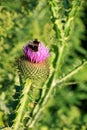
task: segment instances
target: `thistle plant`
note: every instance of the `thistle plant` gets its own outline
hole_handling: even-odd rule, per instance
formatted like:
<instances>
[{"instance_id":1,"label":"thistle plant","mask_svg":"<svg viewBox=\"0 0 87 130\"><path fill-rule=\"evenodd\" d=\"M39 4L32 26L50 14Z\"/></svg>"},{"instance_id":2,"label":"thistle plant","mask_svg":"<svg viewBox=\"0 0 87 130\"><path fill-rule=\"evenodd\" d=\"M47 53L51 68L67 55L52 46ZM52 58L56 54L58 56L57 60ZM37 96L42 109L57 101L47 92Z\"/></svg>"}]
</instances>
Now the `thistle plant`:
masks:
<instances>
[{"instance_id":1,"label":"thistle plant","mask_svg":"<svg viewBox=\"0 0 87 130\"><path fill-rule=\"evenodd\" d=\"M14 123L12 127L14 130L21 129L21 124L21 123L25 122L22 126L22 127L26 128L24 127L28 124L27 123L26 119L27 121L30 118L32 118L32 112L35 106L38 102L42 95L43 87L44 82L45 82L49 75L49 65L47 61L47 59L49 56L49 52L48 48L43 45L43 43L39 42L36 38L34 41L30 41L23 49L24 53L24 55L16 60L16 61L18 68L19 72L19 76L22 82L22 87L23 89L21 93L20 103L19 101L20 107L19 105L16 111L16 117L14 121ZM32 110L29 110L30 109Z\"/></svg>"},{"instance_id":2,"label":"thistle plant","mask_svg":"<svg viewBox=\"0 0 87 130\"><path fill-rule=\"evenodd\" d=\"M79 63L72 69L63 76L62 73L63 73L62 70L65 64L65 60L68 56L68 54L63 52L66 52L70 50L71 44L73 40L72 36L75 30L75 22L76 22L81 19L80 18L79 12L83 11L84 4L84 0L82 1L78 0L78 1L74 0L70 2L67 0L48 0L48 3L51 16L51 20L55 34L55 41L52 45L50 49L43 44L42 42L37 39L32 40L27 43L23 48L23 52L21 56L19 56L16 60L16 65L18 72L20 86L21 90L19 92L20 94L18 98L18 102L16 108L13 113L15 114L14 119L11 120L11 126L10 124L8 128L4 128L2 129L13 130L28 130L34 127L35 123L36 124L44 110L47 103L54 89L54 88L61 87L68 81L77 73L79 72L79 70L83 69L86 64L87 66L87 62L86 59L81 61L79 65ZM52 60L52 61L49 60L53 53L55 54L55 55ZM62 76L61 78L58 77Z\"/></svg>"}]
</instances>

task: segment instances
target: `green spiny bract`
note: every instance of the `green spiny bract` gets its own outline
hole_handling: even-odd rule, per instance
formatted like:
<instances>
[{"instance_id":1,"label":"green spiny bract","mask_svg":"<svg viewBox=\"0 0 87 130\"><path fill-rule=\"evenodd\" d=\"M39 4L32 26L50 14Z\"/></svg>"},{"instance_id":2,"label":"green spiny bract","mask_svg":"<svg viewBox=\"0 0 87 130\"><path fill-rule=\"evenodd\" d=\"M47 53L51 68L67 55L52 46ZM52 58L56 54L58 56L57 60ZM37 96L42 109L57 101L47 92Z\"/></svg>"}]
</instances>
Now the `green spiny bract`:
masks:
<instances>
[{"instance_id":1,"label":"green spiny bract","mask_svg":"<svg viewBox=\"0 0 87 130\"><path fill-rule=\"evenodd\" d=\"M19 72L20 77L22 78L22 82L25 83L26 81L26 79L30 79L32 81L32 85L31 90L29 94L30 95L32 96L29 96L33 98L31 100L35 99L36 97L36 101L39 97L39 95L37 93L41 94L38 92L44 88L42 87L43 85L47 79L49 75L49 64L47 60L44 61L40 63L33 63L29 61L24 57L22 57L17 60L17 64Z\"/></svg>"}]
</instances>

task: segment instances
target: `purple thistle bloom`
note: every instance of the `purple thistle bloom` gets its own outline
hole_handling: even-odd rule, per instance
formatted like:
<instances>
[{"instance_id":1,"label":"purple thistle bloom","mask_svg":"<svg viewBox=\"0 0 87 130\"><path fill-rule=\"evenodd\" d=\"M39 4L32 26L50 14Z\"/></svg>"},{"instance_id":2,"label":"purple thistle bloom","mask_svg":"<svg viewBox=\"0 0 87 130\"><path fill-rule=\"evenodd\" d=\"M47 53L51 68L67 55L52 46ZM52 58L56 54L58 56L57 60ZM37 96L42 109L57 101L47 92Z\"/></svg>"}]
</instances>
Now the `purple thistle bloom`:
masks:
<instances>
[{"instance_id":1,"label":"purple thistle bloom","mask_svg":"<svg viewBox=\"0 0 87 130\"><path fill-rule=\"evenodd\" d=\"M24 46L23 50L25 55L28 60L34 63L37 63L45 61L49 56L49 49L48 48L44 46L42 42L38 42L37 40L33 41L32 41L28 43L28 44ZM36 48L33 47L38 47Z\"/></svg>"}]
</instances>

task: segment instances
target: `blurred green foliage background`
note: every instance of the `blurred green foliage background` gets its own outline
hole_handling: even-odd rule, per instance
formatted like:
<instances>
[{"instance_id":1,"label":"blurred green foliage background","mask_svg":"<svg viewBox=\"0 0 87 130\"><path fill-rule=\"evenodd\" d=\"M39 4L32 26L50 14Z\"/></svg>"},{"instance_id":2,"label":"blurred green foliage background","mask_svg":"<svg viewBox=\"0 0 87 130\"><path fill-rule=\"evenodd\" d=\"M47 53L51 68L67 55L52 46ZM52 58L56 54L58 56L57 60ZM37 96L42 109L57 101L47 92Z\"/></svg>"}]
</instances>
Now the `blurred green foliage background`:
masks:
<instances>
[{"instance_id":1,"label":"blurred green foliage background","mask_svg":"<svg viewBox=\"0 0 87 130\"><path fill-rule=\"evenodd\" d=\"M15 58L19 56L22 52L22 48L27 41L37 38L45 43L50 49L52 57L53 59L55 52L54 45L58 44L56 40L55 33L53 29L53 25L50 18L51 18L51 13L49 7L49 6L46 0L13 0L15 1L9 0L0 0L0 127L4 126L4 123L6 126L6 122L7 116L12 110L12 106L9 105L9 101L13 100L13 96L15 92L15 78L16 74L14 62L15 62ZM42 117L40 117L40 121L36 124L35 129L36 130L86 130L87 128L87 66L85 66L84 69L74 76L70 82L75 82L75 84L70 84L66 83L62 86L55 88L53 94L52 94L45 110L43 113ZM86 34L87 34L86 29L87 23L86 6L84 6L84 12L82 12L81 17L80 19L75 20L75 27L73 30L69 47L65 53L66 57L64 62L64 66L62 68L60 76L62 76L71 70L74 66L79 65L82 60L87 58L87 46L86 41L87 43ZM68 0L67 4L70 4Z\"/></svg>"}]
</instances>

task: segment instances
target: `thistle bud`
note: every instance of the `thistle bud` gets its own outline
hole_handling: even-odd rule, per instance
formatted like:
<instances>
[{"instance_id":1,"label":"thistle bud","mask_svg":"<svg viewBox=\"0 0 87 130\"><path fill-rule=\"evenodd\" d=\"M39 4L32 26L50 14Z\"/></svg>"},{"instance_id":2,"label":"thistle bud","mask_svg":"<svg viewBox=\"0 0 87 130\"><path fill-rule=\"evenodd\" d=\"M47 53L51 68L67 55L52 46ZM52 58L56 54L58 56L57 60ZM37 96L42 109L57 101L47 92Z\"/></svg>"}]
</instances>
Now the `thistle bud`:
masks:
<instances>
[{"instance_id":1,"label":"thistle bud","mask_svg":"<svg viewBox=\"0 0 87 130\"><path fill-rule=\"evenodd\" d=\"M36 88L40 88L44 83L48 77L49 75L49 64L47 59L49 56L49 49L46 47L45 47L43 43L38 41L36 38L34 41L30 41L27 45L25 45L23 49L24 55L21 57L17 59L17 63L18 69L23 80L24 81L26 82L26 79L29 79L27 78L31 79L32 83L32 86L35 86ZM36 90L34 89L33 89L34 91ZM33 91L32 92L33 94Z\"/></svg>"}]
</instances>

